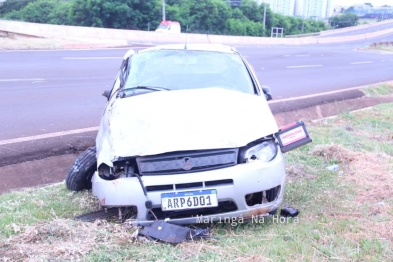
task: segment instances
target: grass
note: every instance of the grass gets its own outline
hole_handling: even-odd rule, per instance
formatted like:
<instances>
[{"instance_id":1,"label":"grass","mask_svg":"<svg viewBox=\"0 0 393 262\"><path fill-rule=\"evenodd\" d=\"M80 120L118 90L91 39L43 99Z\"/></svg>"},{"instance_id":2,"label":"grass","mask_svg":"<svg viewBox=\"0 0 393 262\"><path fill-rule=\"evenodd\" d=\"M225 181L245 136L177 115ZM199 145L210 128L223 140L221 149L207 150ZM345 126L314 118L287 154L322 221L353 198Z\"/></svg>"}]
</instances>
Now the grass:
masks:
<instances>
[{"instance_id":1,"label":"grass","mask_svg":"<svg viewBox=\"0 0 393 262\"><path fill-rule=\"evenodd\" d=\"M387 95L389 95L393 94L393 83L384 83L386 84L382 84L366 88L362 89L362 90L367 96L372 97ZM393 52L393 49L392 50Z\"/></svg>"},{"instance_id":2,"label":"grass","mask_svg":"<svg viewBox=\"0 0 393 262\"><path fill-rule=\"evenodd\" d=\"M382 51L393 52L393 47L392 45L388 45L382 44L384 45L379 45L373 46L371 45L365 48L364 50L369 50Z\"/></svg>"},{"instance_id":3,"label":"grass","mask_svg":"<svg viewBox=\"0 0 393 262\"><path fill-rule=\"evenodd\" d=\"M393 261L393 104L383 104L369 110L359 111L355 113L347 112L333 119L327 119L308 124L309 131L313 139L312 143L293 151L286 153L287 167L287 185L284 205L290 205L298 208L302 211L297 219L282 220L277 216L258 221L249 221L234 225L217 223L211 226L213 236L220 239L216 241L208 240L183 243L176 246L144 240L136 237L136 228L109 221L98 221L94 223L84 223L72 220L73 216L98 208L97 204L88 192L74 193L68 192L63 184L0 195L0 260L10 261L25 260L38 261L45 260L122 261L313 261L347 260L354 261ZM333 164L339 165L339 171L330 171L325 168Z\"/></svg>"}]
</instances>

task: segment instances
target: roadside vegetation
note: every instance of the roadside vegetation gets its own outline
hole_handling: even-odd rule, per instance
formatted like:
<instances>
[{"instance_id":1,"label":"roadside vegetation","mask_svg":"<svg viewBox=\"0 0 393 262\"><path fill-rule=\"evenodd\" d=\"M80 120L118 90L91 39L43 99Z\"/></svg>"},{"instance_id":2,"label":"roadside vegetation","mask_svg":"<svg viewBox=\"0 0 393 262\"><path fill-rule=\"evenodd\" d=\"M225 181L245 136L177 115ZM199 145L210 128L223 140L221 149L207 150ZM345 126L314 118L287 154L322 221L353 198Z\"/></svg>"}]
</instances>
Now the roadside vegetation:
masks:
<instances>
[{"instance_id":1,"label":"roadside vegetation","mask_svg":"<svg viewBox=\"0 0 393 262\"><path fill-rule=\"evenodd\" d=\"M367 95L365 96L372 97L388 95L392 95L393 93L393 84L392 82L388 82L386 83L385 83L377 85L367 88L362 89L362 91Z\"/></svg>"},{"instance_id":2,"label":"roadside vegetation","mask_svg":"<svg viewBox=\"0 0 393 262\"><path fill-rule=\"evenodd\" d=\"M346 13L338 15L337 15L330 18L329 21L330 26L335 29L340 28L355 26L359 24L359 18L356 14L350 13Z\"/></svg>"},{"instance_id":3,"label":"roadside vegetation","mask_svg":"<svg viewBox=\"0 0 393 262\"><path fill-rule=\"evenodd\" d=\"M6 0L0 7L0 19L5 19L39 23L110 28L144 30L155 30L162 18L161 7L161 0L145 0L141 1L129 0ZM284 28L284 34L289 35L318 32L327 29L327 25L322 21L317 21L309 19L305 19L303 27L303 19L274 13L267 6L266 15L266 26L264 30L263 22L264 5L252 0L242 0L241 7L231 7L222 0L166 0L166 19L180 22L182 26L182 32L186 31L187 24L190 33L198 33L253 36L270 36L272 26Z\"/></svg>"},{"instance_id":4,"label":"roadside vegetation","mask_svg":"<svg viewBox=\"0 0 393 262\"><path fill-rule=\"evenodd\" d=\"M389 52L393 52L393 42L391 43L387 43L383 42L385 43L378 43L371 45L370 46L365 49L367 50L382 51Z\"/></svg>"},{"instance_id":5,"label":"roadside vegetation","mask_svg":"<svg viewBox=\"0 0 393 262\"><path fill-rule=\"evenodd\" d=\"M222 261L322 261L342 260L359 261L392 261L393 254L393 103L380 105L371 109L342 114L335 118L314 121L307 124L313 142L286 154L287 164L287 185L284 205L289 205L300 209L300 216L296 219L284 220L277 215L263 220L240 223L207 225L212 229L212 236L219 240L207 240L183 243L175 246L158 242L152 242L137 237L137 228L111 221L104 220L88 223L74 221L72 217L98 208L98 204L88 191L77 193L67 191L63 183L45 187L14 192L0 195L0 261L31 261L72 260L97 261L148 261L199 260Z\"/></svg>"}]
</instances>

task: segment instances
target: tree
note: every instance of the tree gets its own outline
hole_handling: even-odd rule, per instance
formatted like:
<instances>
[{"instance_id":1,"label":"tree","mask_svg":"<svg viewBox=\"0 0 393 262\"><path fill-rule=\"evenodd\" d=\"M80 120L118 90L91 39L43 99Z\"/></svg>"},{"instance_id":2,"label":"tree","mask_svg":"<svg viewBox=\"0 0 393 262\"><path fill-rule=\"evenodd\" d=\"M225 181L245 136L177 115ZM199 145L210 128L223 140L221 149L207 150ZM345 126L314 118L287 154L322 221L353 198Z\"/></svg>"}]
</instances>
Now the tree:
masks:
<instances>
[{"instance_id":1,"label":"tree","mask_svg":"<svg viewBox=\"0 0 393 262\"><path fill-rule=\"evenodd\" d=\"M355 14L350 13L346 13L337 16L331 17L329 20L330 25L335 28L342 28L357 25L359 20L359 17Z\"/></svg>"},{"instance_id":2,"label":"tree","mask_svg":"<svg viewBox=\"0 0 393 262\"><path fill-rule=\"evenodd\" d=\"M7 19L44 23L112 28L147 30L149 22L151 28L155 28L161 20L161 10L162 0L7 0L0 8L4 13L3 17ZM266 8L266 20L265 29L263 25L263 15L265 8L265 4L258 4L253 0L242 0L242 5L238 7L232 7L222 0L166 0L166 16L168 20L179 21L185 32L185 27L189 25L189 32L198 33L258 36L270 36L271 27L284 27L284 34L297 34L302 32L303 19L296 18L273 13L268 5ZM321 31L326 27L323 23L312 20L305 20L305 33ZM3 9L4 5L8 8Z\"/></svg>"},{"instance_id":3,"label":"tree","mask_svg":"<svg viewBox=\"0 0 393 262\"><path fill-rule=\"evenodd\" d=\"M73 0L70 9L69 20L75 25L111 28L136 29L147 29L147 24L152 21L158 21L159 19L160 10L156 0L78 0Z\"/></svg>"},{"instance_id":4,"label":"tree","mask_svg":"<svg viewBox=\"0 0 393 262\"><path fill-rule=\"evenodd\" d=\"M55 8L57 4L57 1L53 0L39 0L41 1L31 2L23 8L20 12L23 20L28 22L39 23L49 23L50 21L49 16L51 13Z\"/></svg>"},{"instance_id":5,"label":"tree","mask_svg":"<svg viewBox=\"0 0 393 262\"><path fill-rule=\"evenodd\" d=\"M6 14L14 11L18 11L22 9L26 6L31 2L33 2L36 0L7 0L0 5L0 16L2 16Z\"/></svg>"}]
</instances>

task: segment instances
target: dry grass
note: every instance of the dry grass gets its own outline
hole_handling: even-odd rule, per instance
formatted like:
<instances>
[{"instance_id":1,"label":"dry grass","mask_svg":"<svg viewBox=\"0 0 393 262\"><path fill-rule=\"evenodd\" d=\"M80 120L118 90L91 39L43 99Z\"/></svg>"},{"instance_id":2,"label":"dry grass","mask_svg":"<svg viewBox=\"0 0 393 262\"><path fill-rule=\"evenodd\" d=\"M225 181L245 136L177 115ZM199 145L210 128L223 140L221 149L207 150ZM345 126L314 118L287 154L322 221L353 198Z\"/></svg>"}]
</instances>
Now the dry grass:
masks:
<instances>
[{"instance_id":1,"label":"dry grass","mask_svg":"<svg viewBox=\"0 0 393 262\"><path fill-rule=\"evenodd\" d=\"M137 228L130 227L125 224L122 225L99 220L94 223L87 223L64 219L55 219L52 221L44 222L37 225L27 227L22 233L10 238L0 245L0 252L4 261L29 261L52 260L79 260L92 251L98 248L101 243L107 246L118 245L122 246L132 244L135 239L132 235ZM15 231L19 231L18 227L14 225Z\"/></svg>"},{"instance_id":2,"label":"dry grass","mask_svg":"<svg viewBox=\"0 0 393 262\"><path fill-rule=\"evenodd\" d=\"M311 152L312 155L319 156L329 161L338 161L340 164L342 174L341 178L351 182L351 184L357 188L357 192L355 200L358 204L371 203L375 203L393 198L393 157L383 152L376 153L374 152L354 152L345 148L340 145L317 145ZM389 206L385 206L384 209L388 210Z\"/></svg>"},{"instance_id":3,"label":"dry grass","mask_svg":"<svg viewBox=\"0 0 393 262\"><path fill-rule=\"evenodd\" d=\"M311 152L312 155L322 157L327 161L339 162L340 168L338 174L341 174L340 179L345 180L350 183L356 193L355 197L351 200L345 201L346 205L359 212L339 213L332 215L335 220L346 220L355 218L360 224L356 226L359 232L355 233L351 232L344 232L343 237L357 242L363 239L384 239L393 242L393 221L391 217L393 213L393 208L390 202L393 198L393 157L381 152L354 152L339 145L331 144L333 145L317 145ZM368 207L365 214L357 207ZM372 220L378 217L380 221Z\"/></svg>"}]
</instances>

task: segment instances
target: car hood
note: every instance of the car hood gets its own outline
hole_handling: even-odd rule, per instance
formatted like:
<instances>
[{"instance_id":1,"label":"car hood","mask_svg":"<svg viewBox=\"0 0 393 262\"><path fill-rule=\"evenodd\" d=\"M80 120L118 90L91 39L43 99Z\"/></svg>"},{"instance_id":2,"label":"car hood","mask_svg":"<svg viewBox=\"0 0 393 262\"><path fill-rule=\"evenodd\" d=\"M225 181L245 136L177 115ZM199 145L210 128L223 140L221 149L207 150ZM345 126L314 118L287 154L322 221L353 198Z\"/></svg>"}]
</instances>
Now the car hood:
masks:
<instances>
[{"instance_id":1,"label":"car hood","mask_svg":"<svg viewBox=\"0 0 393 262\"><path fill-rule=\"evenodd\" d=\"M278 128L274 118L264 97L220 88L205 88L201 89L166 91L158 91L126 98L116 99L106 110L97 139L98 162L114 161L119 157L153 155L173 151L230 148L240 147L260 138L277 132Z\"/></svg>"}]
</instances>

